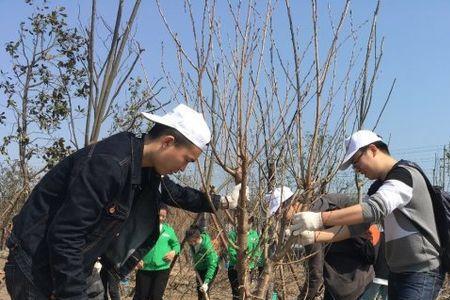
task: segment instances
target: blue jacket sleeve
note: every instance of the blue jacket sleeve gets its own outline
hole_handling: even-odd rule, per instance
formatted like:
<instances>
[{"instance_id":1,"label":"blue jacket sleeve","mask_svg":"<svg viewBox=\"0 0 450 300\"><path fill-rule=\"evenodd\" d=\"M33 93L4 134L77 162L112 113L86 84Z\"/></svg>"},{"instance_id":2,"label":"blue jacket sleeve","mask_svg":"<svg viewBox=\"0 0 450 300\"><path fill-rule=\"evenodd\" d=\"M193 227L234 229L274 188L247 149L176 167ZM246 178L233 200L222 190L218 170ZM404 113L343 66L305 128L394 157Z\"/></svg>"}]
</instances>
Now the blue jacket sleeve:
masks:
<instances>
[{"instance_id":1,"label":"blue jacket sleeve","mask_svg":"<svg viewBox=\"0 0 450 300\"><path fill-rule=\"evenodd\" d=\"M108 156L98 155L79 162L76 173L71 175L71 180L68 187L67 195L49 227L47 239L49 250L51 270L56 299L87 299L86 291L88 274L87 273L82 251L86 244L86 235L96 224L105 205L110 201L120 192L121 180L121 169L117 161Z\"/></svg>"},{"instance_id":2,"label":"blue jacket sleeve","mask_svg":"<svg viewBox=\"0 0 450 300\"><path fill-rule=\"evenodd\" d=\"M168 176L164 176L161 180L161 185L162 201L171 206L187 210L198 213L201 212L213 212L212 208L209 202L205 193L189 187L184 187L172 181ZM212 202L215 208L218 209L220 208L220 195L212 195Z\"/></svg>"}]
</instances>

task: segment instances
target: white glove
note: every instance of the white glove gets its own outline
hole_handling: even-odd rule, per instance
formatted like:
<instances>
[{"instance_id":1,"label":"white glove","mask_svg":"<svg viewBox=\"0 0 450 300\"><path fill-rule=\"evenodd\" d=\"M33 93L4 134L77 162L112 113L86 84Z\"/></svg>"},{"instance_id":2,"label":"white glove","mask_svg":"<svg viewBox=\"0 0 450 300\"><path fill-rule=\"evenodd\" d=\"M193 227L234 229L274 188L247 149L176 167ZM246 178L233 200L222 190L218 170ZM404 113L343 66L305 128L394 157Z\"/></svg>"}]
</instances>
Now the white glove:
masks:
<instances>
[{"instance_id":1,"label":"white glove","mask_svg":"<svg viewBox=\"0 0 450 300\"><path fill-rule=\"evenodd\" d=\"M288 228L286 229L285 229L284 233L286 238L290 237L291 235L292 234L290 229Z\"/></svg>"},{"instance_id":2,"label":"white glove","mask_svg":"<svg viewBox=\"0 0 450 300\"><path fill-rule=\"evenodd\" d=\"M313 244L315 243L315 231L310 231L306 230L302 232L300 232L297 234L293 233L296 238L296 244L302 245L303 246Z\"/></svg>"},{"instance_id":3,"label":"white glove","mask_svg":"<svg viewBox=\"0 0 450 300\"><path fill-rule=\"evenodd\" d=\"M206 293L208 290L208 283L203 283L200 288L200 291Z\"/></svg>"},{"instance_id":4,"label":"white glove","mask_svg":"<svg viewBox=\"0 0 450 300\"><path fill-rule=\"evenodd\" d=\"M237 207L240 193L241 185L242 184L238 184L233 188L233 192L232 190L231 194L221 198L222 208L229 209L234 209ZM249 191L247 187L246 191L246 195L247 201L249 198Z\"/></svg>"},{"instance_id":5,"label":"white glove","mask_svg":"<svg viewBox=\"0 0 450 300\"><path fill-rule=\"evenodd\" d=\"M101 272L100 271L102 267L102 264L98 261L96 263L95 261L94 268L97 272Z\"/></svg>"},{"instance_id":6,"label":"white glove","mask_svg":"<svg viewBox=\"0 0 450 300\"><path fill-rule=\"evenodd\" d=\"M290 228L293 235L298 235L305 230L317 230L323 228L323 226L322 217L320 212L316 213L317 212L300 212L295 214L293 218L291 227Z\"/></svg>"}]
</instances>

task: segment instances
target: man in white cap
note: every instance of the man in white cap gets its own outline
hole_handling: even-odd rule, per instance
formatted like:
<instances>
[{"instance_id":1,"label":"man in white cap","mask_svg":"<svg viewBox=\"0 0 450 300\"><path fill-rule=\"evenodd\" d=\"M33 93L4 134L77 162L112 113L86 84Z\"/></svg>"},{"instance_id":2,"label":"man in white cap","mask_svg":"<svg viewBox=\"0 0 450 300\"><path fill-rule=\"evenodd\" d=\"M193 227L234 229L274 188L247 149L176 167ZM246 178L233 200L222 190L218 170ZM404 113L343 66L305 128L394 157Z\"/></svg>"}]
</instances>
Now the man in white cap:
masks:
<instances>
[{"instance_id":1,"label":"man in white cap","mask_svg":"<svg viewBox=\"0 0 450 300\"><path fill-rule=\"evenodd\" d=\"M362 230L357 228L356 224L384 222L385 238L385 250L386 260L390 270L388 292L389 299L416 299L427 300L436 298L441 288L444 277L440 264L439 251L440 244L432 204L432 200L425 180L417 168L412 166L405 161L397 161L390 154L387 146L380 137L371 131L361 129L346 140L346 153L341 169L345 169L352 165L355 171L360 173L369 179L376 180L367 197L363 203L334 211L317 213L313 212L303 212L295 214L291 230L302 244L311 244L317 242L334 242L359 234ZM325 227L332 227L327 229L320 230Z\"/></svg>"},{"instance_id":2,"label":"man in white cap","mask_svg":"<svg viewBox=\"0 0 450 300\"><path fill-rule=\"evenodd\" d=\"M159 235L158 209L161 202L195 212L210 212L214 210L204 193L188 187L183 187L171 181L167 175L184 170L189 163L195 162L210 141L210 131L201 114L184 105L178 105L173 111L163 116L143 113L144 117L156 123L149 133L140 138L131 133L119 133L97 143L88 146L68 156L49 171L36 186L18 215L14 219L14 229L8 241L9 255L5 269L7 289L12 299L88 299L90 295L101 295L89 289L94 264L100 256L102 265L116 279L124 278L153 247ZM216 195L211 196L214 208L236 208L239 195L239 184L230 196L223 197Z\"/></svg>"}]
</instances>

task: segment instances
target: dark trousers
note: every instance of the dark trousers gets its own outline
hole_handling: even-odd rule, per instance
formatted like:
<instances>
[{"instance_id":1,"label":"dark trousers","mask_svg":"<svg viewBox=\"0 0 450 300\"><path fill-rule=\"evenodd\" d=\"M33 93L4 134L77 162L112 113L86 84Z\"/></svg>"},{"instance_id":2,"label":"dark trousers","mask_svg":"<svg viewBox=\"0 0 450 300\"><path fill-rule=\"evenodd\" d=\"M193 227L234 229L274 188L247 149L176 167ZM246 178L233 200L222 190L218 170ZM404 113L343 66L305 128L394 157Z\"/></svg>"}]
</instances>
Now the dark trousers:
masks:
<instances>
[{"instance_id":1,"label":"dark trousers","mask_svg":"<svg viewBox=\"0 0 450 300\"><path fill-rule=\"evenodd\" d=\"M230 284L232 292L232 295L233 299L239 299L239 287L238 274L234 267L230 267L228 270L228 277Z\"/></svg>"},{"instance_id":2,"label":"dark trousers","mask_svg":"<svg viewBox=\"0 0 450 300\"><path fill-rule=\"evenodd\" d=\"M204 293L201 291L200 290L201 284L196 275L196 277L198 298L198 300L205 300ZM196 271L200 277L203 284L207 271L208 270L196 270ZM218 268L216 268L213 278L210 282L209 281L208 287L209 285L207 293L209 296L209 291L211 290L212 284L214 280L218 270Z\"/></svg>"},{"instance_id":3,"label":"dark trousers","mask_svg":"<svg viewBox=\"0 0 450 300\"><path fill-rule=\"evenodd\" d=\"M104 300L109 300L107 299L116 300L120 300L119 284L119 280L118 280L112 276L111 275L106 269L102 268L100 272L100 275L101 279L104 289Z\"/></svg>"},{"instance_id":4,"label":"dark trousers","mask_svg":"<svg viewBox=\"0 0 450 300\"><path fill-rule=\"evenodd\" d=\"M29 300L33 299L38 300L45 300L49 299L49 295L45 295L34 286L23 273L13 259L9 258L4 267L5 275L6 287L9 294L12 300Z\"/></svg>"},{"instance_id":5,"label":"dark trousers","mask_svg":"<svg viewBox=\"0 0 450 300\"><path fill-rule=\"evenodd\" d=\"M445 274L438 270L427 272L418 272L390 273L388 283L388 299L409 300L432 300L436 299L442 286L444 280Z\"/></svg>"},{"instance_id":6,"label":"dark trousers","mask_svg":"<svg viewBox=\"0 0 450 300\"><path fill-rule=\"evenodd\" d=\"M170 269L155 271L140 270L137 272L136 281L136 289L135 294L133 300L162 300L167 283L169 277Z\"/></svg>"},{"instance_id":7,"label":"dark trousers","mask_svg":"<svg viewBox=\"0 0 450 300\"><path fill-rule=\"evenodd\" d=\"M15 260L11 253L4 267L7 291L12 300L48 300L51 295L46 295L40 291L22 271ZM94 270L88 278L86 294L90 300L99 300L103 299L103 287L98 272Z\"/></svg>"}]
</instances>

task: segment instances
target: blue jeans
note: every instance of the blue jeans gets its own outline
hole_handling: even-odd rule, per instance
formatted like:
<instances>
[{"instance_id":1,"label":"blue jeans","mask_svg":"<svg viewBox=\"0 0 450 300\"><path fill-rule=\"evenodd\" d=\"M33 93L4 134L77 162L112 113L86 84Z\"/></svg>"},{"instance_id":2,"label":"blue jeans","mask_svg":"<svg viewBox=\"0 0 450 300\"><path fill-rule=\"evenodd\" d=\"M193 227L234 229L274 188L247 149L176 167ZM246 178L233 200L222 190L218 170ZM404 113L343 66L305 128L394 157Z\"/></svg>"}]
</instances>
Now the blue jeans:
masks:
<instances>
[{"instance_id":1,"label":"blue jeans","mask_svg":"<svg viewBox=\"0 0 450 300\"><path fill-rule=\"evenodd\" d=\"M437 298L443 283L445 275L441 270L434 270L429 272L419 272L389 273L388 297L391 299L406 300L433 300Z\"/></svg>"},{"instance_id":2,"label":"blue jeans","mask_svg":"<svg viewBox=\"0 0 450 300\"><path fill-rule=\"evenodd\" d=\"M381 285L373 282L369 284L369 285L363 294L359 299L360 300L384 300L388 299L387 291L389 287L385 285Z\"/></svg>"}]
</instances>

